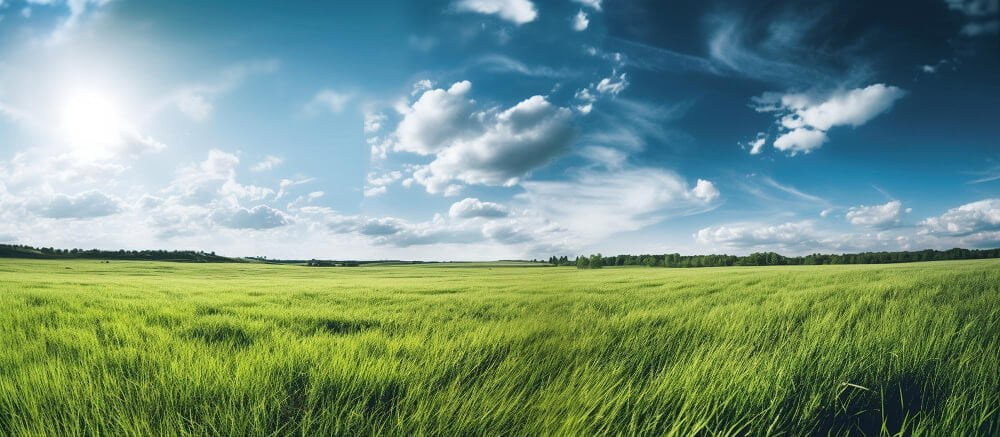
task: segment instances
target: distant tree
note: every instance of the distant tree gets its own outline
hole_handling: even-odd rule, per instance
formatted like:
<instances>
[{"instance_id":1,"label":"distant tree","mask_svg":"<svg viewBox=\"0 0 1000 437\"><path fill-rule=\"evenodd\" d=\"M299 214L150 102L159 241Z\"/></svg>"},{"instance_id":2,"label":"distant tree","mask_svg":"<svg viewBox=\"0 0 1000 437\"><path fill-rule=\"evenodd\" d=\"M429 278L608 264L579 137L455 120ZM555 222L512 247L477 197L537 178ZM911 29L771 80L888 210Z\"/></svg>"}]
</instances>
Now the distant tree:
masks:
<instances>
[{"instance_id":1,"label":"distant tree","mask_svg":"<svg viewBox=\"0 0 1000 437\"><path fill-rule=\"evenodd\" d=\"M590 256L589 264L591 269L597 269L602 267L604 262L602 255L599 253Z\"/></svg>"},{"instance_id":2,"label":"distant tree","mask_svg":"<svg viewBox=\"0 0 1000 437\"><path fill-rule=\"evenodd\" d=\"M576 265L578 269L588 269L591 267L589 258L585 256L578 256L576 260Z\"/></svg>"}]
</instances>

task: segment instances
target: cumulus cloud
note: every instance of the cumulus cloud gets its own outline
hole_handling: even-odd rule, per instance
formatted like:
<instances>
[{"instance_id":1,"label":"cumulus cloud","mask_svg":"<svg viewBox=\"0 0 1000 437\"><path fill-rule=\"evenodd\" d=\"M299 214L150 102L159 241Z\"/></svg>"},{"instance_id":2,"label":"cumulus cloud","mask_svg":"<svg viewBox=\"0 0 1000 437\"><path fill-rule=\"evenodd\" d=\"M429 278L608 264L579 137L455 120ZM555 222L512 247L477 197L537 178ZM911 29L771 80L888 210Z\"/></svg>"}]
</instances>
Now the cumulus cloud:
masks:
<instances>
[{"instance_id":1,"label":"cumulus cloud","mask_svg":"<svg viewBox=\"0 0 1000 437\"><path fill-rule=\"evenodd\" d=\"M454 3L454 8L459 11L466 12L471 12L490 15L496 15L503 19L519 25L534 21L537 17L538 13L534 4L531 0L459 0Z\"/></svg>"},{"instance_id":2,"label":"cumulus cloud","mask_svg":"<svg viewBox=\"0 0 1000 437\"><path fill-rule=\"evenodd\" d=\"M271 188L240 183L235 176L240 163L239 156L213 148L208 153L204 161L179 168L172 183L158 192L144 196L136 203L146 217L146 221L161 239L203 233L215 226L236 229L269 229L293 223L293 217L264 203L277 201L293 186L310 181L310 179L298 180L283 179L277 192ZM256 205L252 207L243 206L247 204Z\"/></svg>"},{"instance_id":3,"label":"cumulus cloud","mask_svg":"<svg viewBox=\"0 0 1000 437\"><path fill-rule=\"evenodd\" d=\"M868 206L863 205L852 207L847 210L846 217L850 223L855 225L879 228L884 228L893 226L899 224L901 215L903 211L902 204L899 200L894 200L884 204Z\"/></svg>"},{"instance_id":4,"label":"cumulus cloud","mask_svg":"<svg viewBox=\"0 0 1000 437\"><path fill-rule=\"evenodd\" d=\"M587 15L584 11L580 10L574 17L572 22L572 26L573 30L578 31L583 31L587 29L589 25L589 20Z\"/></svg>"},{"instance_id":5,"label":"cumulus cloud","mask_svg":"<svg viewBox=\"0 0 1000 437\"><path fill-rule=\"evenodd\" d=\"M925 219L920 224L928 233L955 236L970 236L974 234L995 231L1000 231L1000 198L990 198L962 205L956 208L950 209L940 216Z\"/></svg>"},{"instance_id":6,"label":"cumulus cloud","mask_svg":"<svg viewBox=\"0 0 1000 437\"><path fill-rule=\"evenodd\" d=\"M691 191L691 194L693 198L707 203L716 200L720 195L720 193L713 183L710 181L698 179L695 186Z\"/></svg>"},{"instance_id":7,"label":"cumulus cloud","mask_svg":"<svg viewBox=\"0 0 1000 437\"><path fill-rule=\"evenodd\" d=\"M800 152L807 153L819 148L829 139L824 131L804 127L794 129L781 135L773 142L773 146L780 151L787 152L794 155ZM753 148L750 153L753 154Z\"/></svg>"},{"instance_id":8,"label":"cumulus cloud","mask_svg":"<svg viewBox=\"0 0 1000 437\"><path fill-rule=\"evenodd\" d=\"M875 84L862 88L837 91L823 98L803 93L767 93L753 99L756 111L773 113L778 121L780 134L772 145L777 149L794 155L800 153L808 153L820 147L828 140L827 131L836 126L861 126L877 116L889 110L895 102L904 96L906 92L896 87L882 84Z\"/></svg>"},{"instance_id":9,"label":"cumulus cloud","mask_svg":"<svg viewBox=\"0 0 1000 437\"><path fill-rule=\"evenodd\" d=\"M423 92L418 100L404 109L405 113L396 130L398 141L395 146L396 150L416 153L422 155L429 155L445 148L456 139L467 136L469 132L476 128L476 119L472 116L475 109L474 101L466 97L471 89L471 82L467 81L455 82L449 89L433 89Z\"/></svg>"},{"instance_id":10,"label":"cumulus cloud","mask_svg":"<svg viewBox=\"0 0 1000 437\"><path fill-rule=\"evenodd\" d=\"M425 91L417 101L403 109L404 116L396 130L396 150L434 156L434 160L413 170L412 180L422 185L431 193L456 194L463 184L476 184L497 186L513 186L526 174L543 165L567 150L574 134L570 110L550 104L543 96L533 96L505 110L487 109L478 111L474 101L467 97L472 85L467 80L453 84L448 90L436 89Z\"/></svg>"},{"instance_id":11,"label":"cumulus cloud","mask_svg":"<svg viewBox=\"0 0 1000 437\"><path fill-rule=\"evenodd\" d=\"M272 155L268 155L263 159L252 166L251 166L250 170L254 172L260 172L269 171L276 167L284 162L284 159Z\"/></svg>"},{"instance_id":12,"label":"cumulus cloud","mask_svg":"<svg viewBox=\"0 0 1000 437\"><path fill-rule=\"evenodd\" d=\"M453 218L474 218L478 217L487 218L497 218L509 216L510 211L503 205L492 202L483 202L476 198L467 198L454 203L449 210L449 216Z\"/></svg>"},{"instance_id":13,"label":"cumulus cloud","mask_svg":"<svg viewBox=\"0 0 1000 437\"><path fill-rule=\"evenodd\" d=\"M399 171L392 171L380 175L375 172L369 172L366 178L366 185L364 191L364 197L374 197L386 193L389 185L400 179L403 174Z\"/></svg>"},{"instance_id":14,"label":"cumulus cloud","mask_svg":"<svg viewBox=\"0 0 1000 437\"><path fill-rule=\"evenodd\" d=\"M121 201L98 190L93 190L74 195L57 194L41 203L36 202L28 208L38 215L49 218L62 219L84 219L108 216L120 212L122 208Z\"/></svg>"},{"instance_id":15,"label":"cumulus cloud","mask_svg":"<svg viewBox=\"0 0 1000 437\"><path fill-rule=\"evenodd\" d=\"M223 226L236 229L253 229L257 230L274 228L286 225L290 223L290 218L284 213L280 211L264 205L259 205L252 208L237 208L229 211L223 210L215 211L212 215L212 219L217 223Z\"/></svg>"}]
</instances>

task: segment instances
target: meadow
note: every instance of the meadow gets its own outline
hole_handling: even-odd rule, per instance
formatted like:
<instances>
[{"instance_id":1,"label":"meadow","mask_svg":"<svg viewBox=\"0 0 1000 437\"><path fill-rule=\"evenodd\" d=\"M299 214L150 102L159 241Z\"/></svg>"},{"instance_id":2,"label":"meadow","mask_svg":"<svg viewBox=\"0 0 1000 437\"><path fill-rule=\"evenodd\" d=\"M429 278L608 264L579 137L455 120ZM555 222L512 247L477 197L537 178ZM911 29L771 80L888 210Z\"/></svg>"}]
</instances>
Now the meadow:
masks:
<instances>
[{"instance_id":1,"label":"meadow","mask_svg":"<svg viewBox=\"0 0 1000 437\"><path fill-rule=\"evenodd\" d=\"M253 264L0 260L0 435L659 435L1000 435L1000 260L898 264L677 269L657 268L607 268L598 270L496 265L433 265L330 268Z\"/></svg>"}]
</instances>

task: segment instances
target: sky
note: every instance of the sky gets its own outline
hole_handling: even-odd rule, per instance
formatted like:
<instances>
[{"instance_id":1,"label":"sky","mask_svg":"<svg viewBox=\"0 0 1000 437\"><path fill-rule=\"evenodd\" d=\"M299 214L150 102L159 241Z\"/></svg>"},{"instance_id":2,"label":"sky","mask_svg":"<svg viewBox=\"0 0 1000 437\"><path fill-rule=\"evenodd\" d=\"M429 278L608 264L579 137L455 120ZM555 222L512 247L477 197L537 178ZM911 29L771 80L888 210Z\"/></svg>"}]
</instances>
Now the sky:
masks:
<instances>
[{"instance_id":1,"label":"sky","mask_svg":"<svg viewBox=\"0 0 1000 437\"><path fill-rule=\"evenodd\" d=\"M0 0L0 243L69 248L206 250L226 255L280 258L470 260L547 258L552 255L670 253L694 254L775 251L788 255L866 251L999 247L1000 235L1000 19L998 0L829 1L469 0L298 2L145 2L130 0Z\"/></svg>"}]
</instances>

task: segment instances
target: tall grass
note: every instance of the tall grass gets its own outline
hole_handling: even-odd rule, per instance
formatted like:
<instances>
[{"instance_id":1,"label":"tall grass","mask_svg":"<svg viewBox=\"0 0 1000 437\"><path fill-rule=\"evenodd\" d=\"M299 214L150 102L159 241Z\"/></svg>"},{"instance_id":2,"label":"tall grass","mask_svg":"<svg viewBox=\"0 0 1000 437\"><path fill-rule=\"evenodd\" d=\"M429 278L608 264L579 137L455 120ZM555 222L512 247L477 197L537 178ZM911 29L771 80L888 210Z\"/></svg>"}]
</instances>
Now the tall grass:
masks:
<instances>
[{"instance_id":1,"label":"tall grass","mask_svg":"<svg viewBox=\"0 0 1000 437\"><path fill-rule=\"evenodd\" d=\"M0 435L149 435L564 434L745 435L785 434L1000 435L1000 262L993 260L871 266L664 269L486 268L410 266L327 269L261 265L193 265L135 262L1 260L0 265Z\"/></svg>"}]
</instances>

